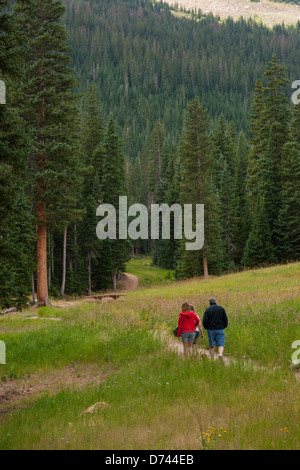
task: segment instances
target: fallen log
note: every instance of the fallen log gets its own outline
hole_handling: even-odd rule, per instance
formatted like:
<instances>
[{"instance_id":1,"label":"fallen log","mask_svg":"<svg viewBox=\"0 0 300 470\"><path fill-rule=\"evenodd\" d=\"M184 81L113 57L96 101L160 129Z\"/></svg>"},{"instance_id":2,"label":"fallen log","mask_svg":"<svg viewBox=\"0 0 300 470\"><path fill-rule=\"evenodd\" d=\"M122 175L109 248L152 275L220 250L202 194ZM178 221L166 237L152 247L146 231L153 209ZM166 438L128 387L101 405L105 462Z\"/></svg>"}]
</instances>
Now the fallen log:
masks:
<instances>
[{"instance_id":1,"label":"fallen log","mask_svg":"<svg viewBox=\"0 0 300 470\"><path fill-rule=\"evenodd\" d=\"M17 308L16 307L13 307L5 309L0 312L0 315L3 315L17 311Z\"/></svg>"}]
</instances>

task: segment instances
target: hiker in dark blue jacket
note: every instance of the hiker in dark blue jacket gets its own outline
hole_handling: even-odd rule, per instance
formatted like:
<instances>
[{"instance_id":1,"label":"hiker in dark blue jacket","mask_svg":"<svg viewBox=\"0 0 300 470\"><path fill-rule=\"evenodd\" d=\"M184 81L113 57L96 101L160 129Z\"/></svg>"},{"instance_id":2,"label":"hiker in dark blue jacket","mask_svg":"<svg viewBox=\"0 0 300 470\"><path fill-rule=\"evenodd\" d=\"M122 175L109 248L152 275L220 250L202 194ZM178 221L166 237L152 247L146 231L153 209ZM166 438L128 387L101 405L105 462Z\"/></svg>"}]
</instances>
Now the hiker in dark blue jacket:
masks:
<instances>
[{"instance_id":1,"label":"hiker in dark blue jacket","mask_svg":"<svg viewBox=\"0 0 300 470\"><path fill-rule=\"evenodd\" d=\"M203 327L207 330L209 342L209 349L210 357L214 360L215 349L215 345L218 349L219 359L223 359L223 355L225 344L225 334L224 330L228 324L228 320L226 312L224 308L218 305L214 297L210 297L209 302L210 306L205 310L202 323L203 323Z\"/></svg>"}]
</instances>

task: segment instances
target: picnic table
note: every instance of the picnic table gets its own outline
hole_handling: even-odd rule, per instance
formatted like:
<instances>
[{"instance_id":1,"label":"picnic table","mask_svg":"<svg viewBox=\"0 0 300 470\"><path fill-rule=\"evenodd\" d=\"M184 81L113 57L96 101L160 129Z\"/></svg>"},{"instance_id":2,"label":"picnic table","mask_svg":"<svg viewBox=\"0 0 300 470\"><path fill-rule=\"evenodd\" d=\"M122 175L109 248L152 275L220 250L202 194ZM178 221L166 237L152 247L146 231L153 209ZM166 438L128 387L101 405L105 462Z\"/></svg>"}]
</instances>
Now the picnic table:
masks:
<instances>
[{"instance_id":1,"label":"picnic table","mask_svg":"<svg viewBox=\"0 0 300 470\"><path fill-rule=\"evenodd\" d=\"M121 293L108 293L104 294L96 294L87 296L87 299L92 299L101 300L103 298L111 298L116 299L120 297L120 296L124 296L127 294Z\"/></svg>"}]
</instances>

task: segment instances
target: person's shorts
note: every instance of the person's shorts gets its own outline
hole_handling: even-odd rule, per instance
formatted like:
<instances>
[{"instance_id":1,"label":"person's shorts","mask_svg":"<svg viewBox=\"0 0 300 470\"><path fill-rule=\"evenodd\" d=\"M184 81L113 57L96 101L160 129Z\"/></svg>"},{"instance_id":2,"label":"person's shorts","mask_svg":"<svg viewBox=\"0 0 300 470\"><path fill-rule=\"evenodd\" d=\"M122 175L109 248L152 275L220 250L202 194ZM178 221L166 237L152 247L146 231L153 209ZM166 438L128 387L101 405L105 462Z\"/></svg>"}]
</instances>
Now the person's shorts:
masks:
<instances>
[{"instance_id":1,"label":"person's shorts","mask_svg":"<svg viewBox=\"0 0 300 470\"><path fill-rule=\"evenodd\" d=\"M186 333L182 333L181 336L183 342L193 343L195 338L195 332L188 332Z\"/></svg>"},{"instance_id":2,"label":"person's shorts","mask_svg":"<svg viewBox=\"0 0 300 470\"><path fill-rule=\"evenodd\" d=\"M208 334L209 343L209 347L212 347L217 346L217 347L221 346L225 347L225 335L224 330L207 330Z\"/></svg>"}]
</instances>

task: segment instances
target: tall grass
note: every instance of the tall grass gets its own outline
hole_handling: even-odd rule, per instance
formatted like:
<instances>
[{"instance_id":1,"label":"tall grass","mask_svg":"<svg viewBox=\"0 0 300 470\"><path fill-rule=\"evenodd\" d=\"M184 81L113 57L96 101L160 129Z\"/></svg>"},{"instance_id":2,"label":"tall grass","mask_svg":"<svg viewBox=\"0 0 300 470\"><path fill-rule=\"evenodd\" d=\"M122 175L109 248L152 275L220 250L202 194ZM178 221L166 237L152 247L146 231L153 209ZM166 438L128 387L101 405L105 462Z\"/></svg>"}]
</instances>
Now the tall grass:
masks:
<instances>
[{"instance_id":1,"label":"tall grass","mask_svg":"<svg viewBox=\"0 0 300 470\"><path fill-rule=\"evenodd\" d=\"M200 362L192 359L184 360L173 354L160 351L144 358L144 362L132 364L113 376L98 388L89 388L79 391L64 391L53 397L45 396L37 401L33 406L5 418L2 422L0 434L0 448L70 449L190 449L281 449L296 448L299 443L299 430L295 413L299 412L299 405L295 400L298 384L289 373L271 370L267 372L251 369L240 363L225 367L218 363L213 363L207 359ZM201 434L210 428L223 428L220 435L212 436L210 441L203 439ZM83 411L96 402L103 402L107 405L93 413L82 415ZM289 432L282 433L284 426Z\"/></svg>"},{"instance_id":2,"label":"tall grass","mask_svg":"<svg viewBox=\"0 0 300 470\"><path fill-rule=\"evenodd\" d=\"M110 377L98 387L88 387L78 390L65 390L54 396L44 394L33 403L21 402L24 408L0 415L0 449L7 449L254 449L295 449L299 447L299 404L298 395L299 384L291 363L293 341L300 339L299 320L300 301L299 294L300 262L288 265L251 271L203 280L199 279L174 283L128 293L124 301L102 304L80 304L67 309L42 309L37 320L29 320L30 311L0 318L0 339L6 342L7 365L0 365L0 377L4 380L62 368L68 364L81 363L96 363L100 366L112 365ZM166 347L176 323L182 302L186 300L193 304L201 318L210 295L216 296L219 303L226 308L229 320L226 336L225 354L235 359L227 366L204 359L179 357ZM81 415L83 411L96 402L106 402L95 413ZM208 347L206 334L201 346ZM56 322L48 320L58 316L62 319Z\"/></svg>"}]
</instances>

